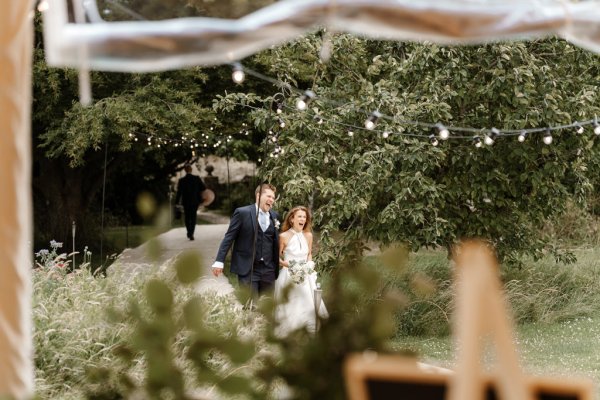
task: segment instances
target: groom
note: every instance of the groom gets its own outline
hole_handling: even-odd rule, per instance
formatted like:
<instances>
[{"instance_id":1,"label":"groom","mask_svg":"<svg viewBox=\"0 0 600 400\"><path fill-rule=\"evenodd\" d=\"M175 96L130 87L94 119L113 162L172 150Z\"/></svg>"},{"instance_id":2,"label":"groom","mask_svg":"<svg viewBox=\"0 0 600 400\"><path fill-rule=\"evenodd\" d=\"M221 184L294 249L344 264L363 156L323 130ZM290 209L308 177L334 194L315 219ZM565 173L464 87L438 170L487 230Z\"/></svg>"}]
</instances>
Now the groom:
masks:
<instances>
[{"instance_id":1,"label":"groom","mask_svg":"<svg viewBox=\"0 0 600 400\"><path fill-rule=\"evenodd\" d=\"M278 214L272 210L275 199L275 187L266 183L258 186L255 191L255 204L237 208L234 212L227 231L220 245L216 259L212 267L213 274L218 277L223 271L224 262L229 249L233 245L230 271L237 275L239 283L250 288L255 295L264 293L272 289L279 272Z\"/></svg>"}]
</instances>

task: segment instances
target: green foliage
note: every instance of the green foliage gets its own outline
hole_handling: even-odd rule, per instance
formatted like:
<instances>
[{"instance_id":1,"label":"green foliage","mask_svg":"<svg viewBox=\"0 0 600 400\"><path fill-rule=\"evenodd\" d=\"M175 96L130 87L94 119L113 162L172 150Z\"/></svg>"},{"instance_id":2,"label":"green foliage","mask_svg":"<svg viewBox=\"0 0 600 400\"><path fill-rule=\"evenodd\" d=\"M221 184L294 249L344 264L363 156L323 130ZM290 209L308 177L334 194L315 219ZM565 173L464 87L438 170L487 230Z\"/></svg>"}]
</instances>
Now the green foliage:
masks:
<instances>
[{"instance_id":1,"label":"green foliage","mask_svg":"<svg viewBox=\"0 0 600 400\"><path fill-rule=\"evenodd\" d=\"M272 398L272 394L286 389L296 399L326 398L331 399L345 399L342 367L346 354L366 350L389 351L389 341L395 333L394 312L404 304L404 297L382 281L382 274L366 265L349 265L346 273L332 276L325 290L330 318L322 321L319 333L315 336L301 328L285 338L275 337L274 303L269 297L262 298L256 311L243 310L234 298L194 294L191 276L195 276L199 266L189 255L175 261L173 270L144 282L144 297L129 297L127 305L111 309L112 320L123 328L121 339L103 365L93 365L88 371L85 387L88 398L119 398L137 396L160 399L223 398ZM403 271L407 253L403 247L394 247L384 257L387 273ZM182 272L189 267L192 273Z\"/></svg>"},{"instance_id":2,"label":"green foliage","mask_svg":"<svg viewBox=\"0 0 600 400\"><path fill-rule=\"evenodd\" d=\"M600 282L599 267L596 249L577 250L578 263L566 266L547 256L537 261L526 260L523 267L519 268L503 265L501 269L501 278L504 283L504 289L516 322L522 324L534 322L538 323L551 324L580 317L593 316L596 312L595 305L600 299L595 289ZM454 287L452 281L452 272L449 266L449 262L443 252L422 251L412 256L406 275L385 276L388 284L407 294L407 308L397 315L398 337L408 336L442 336L450 333L450 321L453 310ZM425 296L416 291L414 285L415 277L424 276L436 288ZM384 269L375 263L373 268Z\"/></svg>"},{"instance_id":3,"label":"green foliage","mask_svg":"<svg viewBox=\"0 0 600 400\"><path fill-rule=\"evenodd\" d=\"M114 301L122 300L132 295L133 289L124 285L117 290L110 282L92 275L88 269L79 269L76 273L66 274L55 268L44 268L33 269L33 300L32 309L34 326L33 341L35 352L36 393L42 398L79 399L83 398L83 383L86 378L86 369L102 365L112 358L112 352L124 333L125 326L110 324L99 310Z\"/></svg>"},{"instance_id":4,"label":"green foliage","mask_svg":"<svg viewBox=\"0 0 600 400\"><path fill-rule=\"evenodd\" d=\"M501 138L492 146L476 149L469 140L449 140L434 148L426 139L430 133L403 121L443 122L451 125L506 129L530 128L571 123L576 120L590 119L600 111L595 83L598 72L597 56L556 39L528 42L498 43L468 47L447 47L428 44L367 41L348 35L333 35L332 42L334 52L329 63L320 63L317 55L323 41L317 33L258 55L254 58L263 68L283 81L301 88L311 88L318 95L305 113L293 108L294 96L284 91L288 105L282 117L289 123L279 133L279 143L285 151L276 158L267 159L263 169L265 178L282 188L282 209L299 203L312 205L316 225L323 235L319 263L331 266L340 255L358 246L356 241L373 240L384 244L405 240L414 251L424 246L439 246L450 249L459 238L481 237L493 243L502 259L514 261L524 254L540 257L549 247L546 239L537 234L545 221L563 210L568 199L583 203L594 190L593 183L597 179L588 167L598 163L599 149L591 132L579 135L567 131L555 132L553 146L543 145L540 135L533 135L522 145L513 138ZM358 125L368 116L363 113L376 109L393 118L380 120L378 129L414 135L409 137L392 134L387 140L367 130L358 130L352 138L348 137L343 124ZM249 113L256 126L266 130L276 128L276 116L266 107ZM242 104L244 95L234 94L222 98L216 107L226 109L232 102ZM333 123L316 124L313 119L317 113ZM270 104L271 96L263 96L264 105ZM257 104L262 103L252 95L247 98Z\"/></svg>"}]
</instances>

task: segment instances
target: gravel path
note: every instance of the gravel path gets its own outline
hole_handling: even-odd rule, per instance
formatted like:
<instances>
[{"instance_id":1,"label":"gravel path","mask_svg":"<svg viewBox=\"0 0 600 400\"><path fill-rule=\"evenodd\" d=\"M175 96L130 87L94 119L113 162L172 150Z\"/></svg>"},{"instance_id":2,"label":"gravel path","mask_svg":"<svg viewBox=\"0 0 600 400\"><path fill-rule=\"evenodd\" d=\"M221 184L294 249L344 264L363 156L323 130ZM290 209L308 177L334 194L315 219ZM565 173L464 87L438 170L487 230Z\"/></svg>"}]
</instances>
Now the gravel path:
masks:
<instances>
[{"instance_id":1,"label":"gravel path","mask_svg":"<svg viewBox=\"0 0 600 400\"><path fill-rule=\"evenodd\" d=\"M229 218L209 213L201 213L199 217L215 224L207 225L196 225L195 236L196 241L187 240L185 227L175 228L156 237L160 246L160 250L156 257L150 257L149 252L149 241L137 247L124 250L109 269L109 273L115 273L121 276L133 276L139 273L170 264L178 255L185 251L191 251L196 252L200 255L205 274L198 284L198 292L212 292L218 295L225 295L230 293L234 290L226 277L222 275L218 278L214 277L211 272L211 266L214 261L219 245L228 227Z\"/></svg>"}]
</instances>

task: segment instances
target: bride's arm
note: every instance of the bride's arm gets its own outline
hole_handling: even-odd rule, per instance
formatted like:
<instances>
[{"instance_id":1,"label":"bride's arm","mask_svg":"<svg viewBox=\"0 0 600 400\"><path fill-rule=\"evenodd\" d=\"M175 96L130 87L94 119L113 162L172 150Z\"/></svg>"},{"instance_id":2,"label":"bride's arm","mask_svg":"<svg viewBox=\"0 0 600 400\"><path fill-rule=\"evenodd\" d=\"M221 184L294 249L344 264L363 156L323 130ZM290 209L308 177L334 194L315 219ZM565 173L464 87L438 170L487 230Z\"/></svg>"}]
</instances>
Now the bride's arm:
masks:
<instances>
[{"instance_id":1,"label":"bride's arm","mask_svg":"<svg viewBox=\"0 0 600 400\"><path fill-rule=\"evenodd\" d=\"M279 237L279 266L282 267L289 267L289 262L283 259L286 246L287 246L288 238L287 231L286 233L282 233Z\"/></svg>"},{"instance_id":2,"label":"bride's arm","mask_svg":"<svg viewBox=\"0 0 600 400\"><path fill-rule=\"evenodd\" d=\"M312 232L306 232L305 235L308 245L308 252L307 261L312 261L312 252L313 236Z\"/></svg>"}]
</instances>

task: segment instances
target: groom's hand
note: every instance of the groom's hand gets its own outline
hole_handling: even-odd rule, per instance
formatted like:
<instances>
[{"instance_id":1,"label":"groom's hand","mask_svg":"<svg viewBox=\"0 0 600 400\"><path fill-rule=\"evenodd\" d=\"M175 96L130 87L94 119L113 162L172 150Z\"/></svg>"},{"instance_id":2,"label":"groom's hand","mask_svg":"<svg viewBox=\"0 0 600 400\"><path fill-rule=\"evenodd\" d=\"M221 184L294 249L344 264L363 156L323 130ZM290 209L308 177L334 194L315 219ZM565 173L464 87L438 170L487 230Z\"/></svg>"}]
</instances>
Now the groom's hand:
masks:
<instances>
[{"instance_id":1,"label":"groom's hand","mask_svg":"<svg viewBox=\"0 0 600 400\"><path fill-rule=\"evenodd\" d=\"M217 277L222 274L223 270L224 267L223 262L216 261L211 265L213 275L216 277Z\"/></svg>"}]
</instances>

